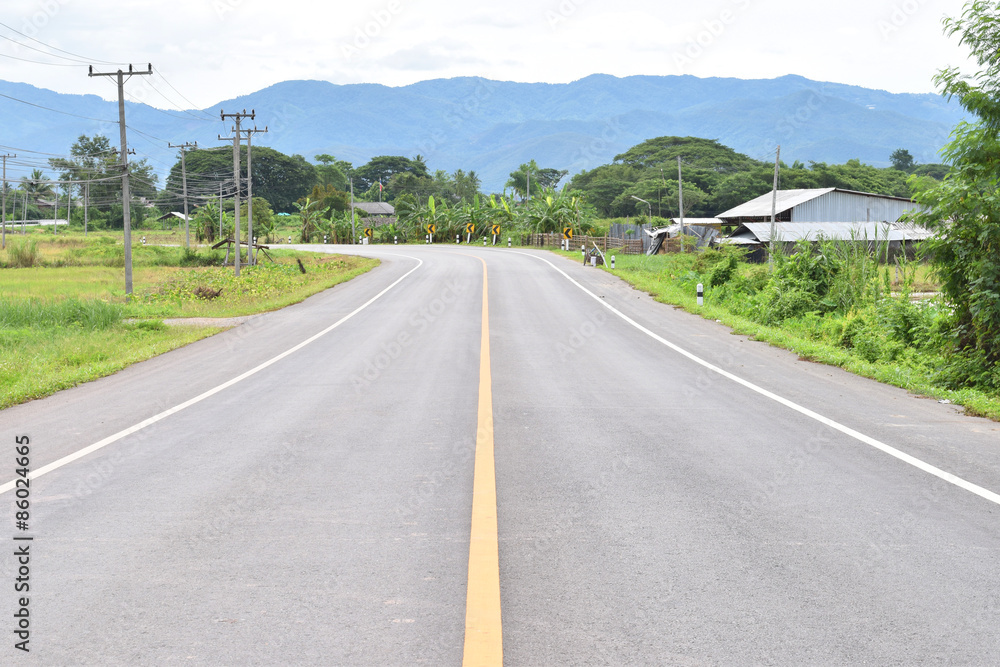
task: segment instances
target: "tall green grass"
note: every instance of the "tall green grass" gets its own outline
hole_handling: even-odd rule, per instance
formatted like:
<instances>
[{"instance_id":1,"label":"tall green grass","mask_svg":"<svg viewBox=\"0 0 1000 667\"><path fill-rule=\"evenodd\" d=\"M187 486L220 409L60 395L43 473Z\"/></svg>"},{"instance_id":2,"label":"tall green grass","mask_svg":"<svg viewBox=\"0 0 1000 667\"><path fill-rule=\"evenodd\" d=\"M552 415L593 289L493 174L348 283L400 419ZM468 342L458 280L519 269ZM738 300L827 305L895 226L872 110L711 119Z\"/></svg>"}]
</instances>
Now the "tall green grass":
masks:
<instances>
[{"instance_id":1,"label":"tall green grass","mask_svg":"<svg viewBox=\"0 0 1000 667\"><path fill-rule=\"evenodd\" d=\"M28 268L39 264L39 251L37 243L34 239L24 239L17 241L12 241L7 251L9 264L15 268Z\"/></svg>"},{"instance_id":2,"label":"tall green grass","mask_svg":"<svg viewBox=\"0 0 1000 667\"><path fill-rule=\"evenodd\" d=\"M900 257L895 265L885 265L885 243L824 242L817 245L800 244L794 253L774 256L773 266L747 264L737 249L711 250L696 254L653 256L620 256L614 273L663 302L674 304L732 326L734 330L794 351L805 358L833 365L922 394L947 399L965 406L970 412L1000 420L1000 370L964 355L956 348L951 331L952 311L940 298L916 301L909 297L916 275L922 271L915 263ZM698 282L705 285L704 306L696 305L695 289ZM899 274L901 281L893 283L892 276Z\"/></svg>"},{"instance_id":3,"label":"tall green grass","mask_svg":"<svg viewBox=\"0 0 1000 667\"><path fill-rule=\"evenodd\" d=\"M106 329L120 322L124 315L124 306L97 300L83 300L72 298L54 301L35 299L30 299L13 301L0 298L0 329L75 327L91 330L101 330Z\"/></svg>"}]
</instances>

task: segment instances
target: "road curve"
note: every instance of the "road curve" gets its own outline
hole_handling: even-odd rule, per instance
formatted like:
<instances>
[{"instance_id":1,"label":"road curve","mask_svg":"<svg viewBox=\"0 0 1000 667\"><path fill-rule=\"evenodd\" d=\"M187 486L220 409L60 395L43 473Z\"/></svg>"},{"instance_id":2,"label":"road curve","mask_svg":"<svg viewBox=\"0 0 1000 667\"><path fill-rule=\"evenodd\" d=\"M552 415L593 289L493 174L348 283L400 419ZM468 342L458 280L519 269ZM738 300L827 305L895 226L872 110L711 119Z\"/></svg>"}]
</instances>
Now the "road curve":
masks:
<instances>
[{"instance_id":1,"label":"road curve","mask_svg":"<svg viewBox=\"0 0 1000 667\"><path fill-rule=\"evenodd\" d=\"M495 573L499 588L503 662L510 665L735 664L990 664L1000 650L999 506L989 498L1000 490L1000 425L731 334L722 326L657 303L608 274L543 252L471 247L325 247L309 249L377 255L380 268L287 309L254 317L234 329L80 387L0 412L0 485L15 480L14 439L30 436L32 471L30 530L14 530L14 492L5 490L9 537L30 535L30 654L16 650L12 631L0 654L27 664L192 664L455 665L476 663L467 650L471 541L484 429L492 436L495 489ZM0 609L14 631L16 558L11 547L0 558L8 582ZM481 380L488 372L492 428L483 427ZM488 321L489 364L483 362L483 322Z\"/></svg>"}]
</instances>

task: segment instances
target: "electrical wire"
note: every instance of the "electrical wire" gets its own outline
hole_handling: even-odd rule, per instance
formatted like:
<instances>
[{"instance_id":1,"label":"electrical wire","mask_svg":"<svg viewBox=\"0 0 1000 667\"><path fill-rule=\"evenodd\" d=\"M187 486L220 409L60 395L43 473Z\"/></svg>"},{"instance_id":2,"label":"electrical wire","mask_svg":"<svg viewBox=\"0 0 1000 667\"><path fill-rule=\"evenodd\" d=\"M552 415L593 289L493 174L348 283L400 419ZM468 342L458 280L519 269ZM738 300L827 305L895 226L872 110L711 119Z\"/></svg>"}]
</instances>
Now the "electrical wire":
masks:
<instances>
[{"instance_id":1,"label":"electrical wire","mask_svg":"<svg viewBox=\"0 0 1000 667\"><path fill-rule=\"evenodd\" d=\"M117 63L95 59L90 59L75 53L58 48L45 43L33 37L31 37L19 31L4 23L0 22L1 26L21 36L31 40L48 48L77 58L87 63L96 63L108 65L120 65L124 63ZM28 45L21 44L29 48Z\"/></svg>"},{"instance_id":2,"label":"electrical wire","mask_svg":"<svg viewBox=\"0 0 1000 667\"><path fill-rule=\"evenodd\" d=\"M109 123L116 123L117 121L93 118L54 109L37 104L29 102L4 94L0 93L0 97L1 97L30 106L60 114L98 122Z\"/></svg>"}]
</instances>

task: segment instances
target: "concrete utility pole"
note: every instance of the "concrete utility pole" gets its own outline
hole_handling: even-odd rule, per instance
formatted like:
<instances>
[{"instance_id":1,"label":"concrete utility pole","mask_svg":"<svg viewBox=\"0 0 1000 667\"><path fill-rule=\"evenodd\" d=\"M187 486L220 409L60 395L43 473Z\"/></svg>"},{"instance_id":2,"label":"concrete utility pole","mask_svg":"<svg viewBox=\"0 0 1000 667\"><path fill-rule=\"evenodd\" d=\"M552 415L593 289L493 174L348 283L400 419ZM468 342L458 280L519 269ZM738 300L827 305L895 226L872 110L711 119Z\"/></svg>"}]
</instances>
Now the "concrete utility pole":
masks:
<instances>
[{"instance_id":1,"label":"concrete utility pole","mask_svg":"<svg viewBox=\"0 0 1000 667\"><path fill-rule=\"evenodd\" d=\"M773 257L775 249L776 223L776 199L777 195L779 171L780 153L780 144L777 148L776 153L772 194L772 209L770 231L769 256L769 266L773 265Z\"/></svg>"},{"instance_id":2,"label":"concrete utility pole","mask_svg":"<svg viewBox=\"0 0 1000 667\"><path fill-rule=\"evenodd\" d=\"M185 219L185 247L190 248L189 226L188 219L188 200L186 174L186 148L197 148L197 142L175 145L168 143L168 147L181 149L182 177L183 205L183 211Z\"/></svg>"},{"instance_id":3,"label":"concrete utility pole","mask_svg":"<svg viewBox=\"0 0 1000 667\"><path fill-rule=\"evenodd\" d=\"M254 241L253 232L253 213L252 164L252 135L258 133L267 133L268 129L266 125L263 131L255 128L245 130L247 137L248 156L247 163L248 199L248 265L255 265L255 260L253 254L253 245Z\"/></svg>"},{"instance_id":4,"label":"concrete utility pole","mask_svg":"<svg viewBox=\"0 0 1000 667\"><path fill-rule=\"evenodd\" d=\"M686 232L684 220L683 195L682 178L682 164L681 157L677 156L678 170L678 185L679 207L679 212L682 242L683 244L683 237Z\"/></svg>"},{"instance_id":5,"label":"concrete utility pole","mask_svg":"<svg viewBox=\"0 0 1000 667\"><path fill-rule=\"evenodd\" d=\"M113 76L117 78L119 106L119 115L122 180L122 194L125 262L125 281L126 301L130 299L132 292L132 263L131 240L130 197L128 162L124 99L124 79L125 73L120 69L113 73L98 73L93 71L93 66L90 66L88 76ZM151 75L153 70L149 63L147 71L135 71L129 64L128 72L129 78L133 75Z\"/></svg>"},{"instance_id":6,"label":"concrete utility pole","mask_svg":"<svg viewBox=\"0 0 1000 667\"><path fill-rule=\"evenodd\" d=\"M6 154L0 157L3 162L2 198L2 241L0 241L0 248L6 248L6 197L7 191L6 168L6 162L8 158L16 158L16 154Z\"/></svg>"},{"instance_id":7,"label":"concrete utility pole","mask_svg":"<svg viewBox=\"0 0 1000 667\"><path fill-rule=\"evenodd\" d=\"M84 188L84 207L85 237L86 237L88 232L89 212L89 188L90 182L86 181Z\"/></svg>"},{"instance_id":8,"label":"concrete utility pole","mask_svg":"<svg viewBox=\"0 0 1000 667\"><path fill-rule=\"evenodd\" d=\"M235 187L234 206L234 262L235 276L240 276L240 229L241 225L240 206L240 148L241 132L240 123L244 117L255 118L255 114L253 110L248 114L244 108L243 112L228 114L220 110L220 116L223 121L227 118L233 118L235 123L233 138L233 162ZM229 140L220 135L218 140Z\"/></svg>"},{"instance_id":9,"label":"concrete utility pole","mask_svg":"<svg viewBox=\"0 0 1000 667\"><path fill-rule=\"evenodd\" d=\"M222 241L223 229L223 221L224 217L223 210L223 185L220 181L219 192L219 240Z\"/></svg>"},{"instance_id":10,"label":"concrete utility pole","mask_svg":"<svg viewBox=\"0 0 1000 667\"><path fill-rule=\"evenodd\" d=\"M353 191L353 179L349 179L350 185L351 205L351 214L352 230L351 243L353 244L356 242L355 217L354 196Z\"/></svg>"}]
</instances>

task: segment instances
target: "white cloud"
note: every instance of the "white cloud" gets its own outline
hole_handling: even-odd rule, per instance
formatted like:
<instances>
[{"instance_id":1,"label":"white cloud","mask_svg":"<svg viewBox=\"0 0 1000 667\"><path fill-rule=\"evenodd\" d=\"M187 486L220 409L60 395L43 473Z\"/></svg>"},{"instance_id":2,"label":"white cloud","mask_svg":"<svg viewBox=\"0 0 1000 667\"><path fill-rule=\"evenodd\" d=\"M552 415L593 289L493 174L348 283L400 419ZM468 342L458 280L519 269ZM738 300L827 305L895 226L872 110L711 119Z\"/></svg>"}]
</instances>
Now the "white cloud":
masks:
<instances>
[{"instance_id":1,"label":"white cloud","mask_svg":"<svg viewBox=\"0 0 1000 667\"><path fill-rule=\"evenodd\" d=\"M189 0L130 2L128 11L110 0L33 0L7 12L2 22L49 45L83 56L102 68L112 67L99 61L153 63L186 98L203 108L286 79L326 79L335 83L372 82L398 86L429 78L474 75L507 80L567 82L593 73L718 76L768 78L794 73L812 78L905 92L932 92L932 75L941 67L964 64L966 51L942 33L941 16L961 14L964 0L845 0L835 4L780 0L715 0L701 3L642 0L558 0L470 3L451 0L380 0L358 3L314 3L303 0ZM0 26L0 78L71 93L91 93L111 98L115 90L86 76L86 66L36 65L16 58L71 64L67 53L49 58L27 47L43 47ZM148 101L165 108L170 105L154 94ZM167 89L178 106L191 106Z\"/></svg>"}]
</instances>

